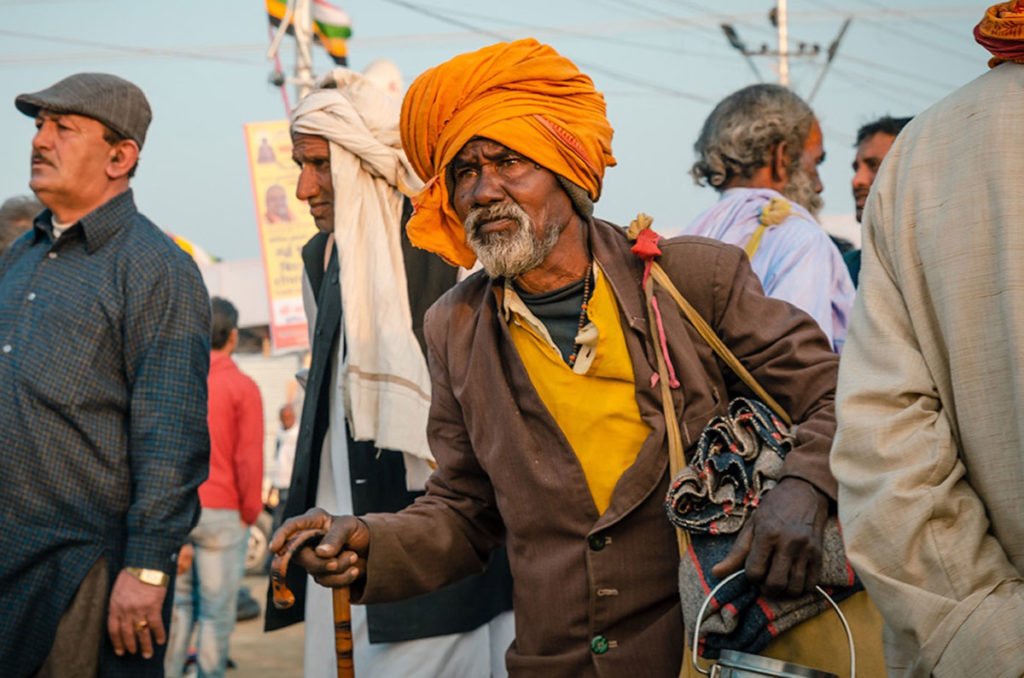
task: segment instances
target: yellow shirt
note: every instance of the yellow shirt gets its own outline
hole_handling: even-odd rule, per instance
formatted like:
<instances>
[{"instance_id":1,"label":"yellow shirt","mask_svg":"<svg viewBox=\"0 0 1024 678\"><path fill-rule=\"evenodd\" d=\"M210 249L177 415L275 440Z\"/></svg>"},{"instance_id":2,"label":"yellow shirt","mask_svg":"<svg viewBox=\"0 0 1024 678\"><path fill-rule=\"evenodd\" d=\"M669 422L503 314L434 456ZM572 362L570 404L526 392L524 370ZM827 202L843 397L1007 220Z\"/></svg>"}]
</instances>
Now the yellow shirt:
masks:
<instances>
[{"instance_id":1,"label":"yellow shirt","mask_svg":"<svg viewBox=\"0 0 1024 678\"><path fill-rule=\"evenodd\" d=\"M635 396L634 375L620 321L619 310L610 285L596 264L594 270L594 287L587 311L589 322L576 338L583 346L573 369L567 365L543 324L529 311L510 284L506 284L504 305L512 339L538 394L567 439L579 460L598 511L602 514L609 506L615 485L623 473L634 461L651 429L641 418Z\"/></svg>"}]
</instances>

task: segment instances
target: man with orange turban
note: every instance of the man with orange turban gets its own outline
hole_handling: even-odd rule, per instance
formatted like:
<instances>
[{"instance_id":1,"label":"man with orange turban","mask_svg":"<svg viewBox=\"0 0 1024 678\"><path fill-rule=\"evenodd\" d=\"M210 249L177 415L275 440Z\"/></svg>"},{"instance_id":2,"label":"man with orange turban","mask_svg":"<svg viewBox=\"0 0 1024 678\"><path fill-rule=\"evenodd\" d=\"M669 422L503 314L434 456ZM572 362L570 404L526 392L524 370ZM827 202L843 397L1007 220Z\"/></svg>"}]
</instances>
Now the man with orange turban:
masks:
<instances>
[{"instance_id":1,"label":"man with orange turban","mask_svg":"<svg viewBox=\"0 0 1024 678\"><path fill-rule=\"evenodd\" d=\"M683 628L677 584L678 545L662 507L669 483L666 428L657 363L669 360L672 403L689 452L710 417L724 412L737 379L720 368L711 349L659 290L664 323L650 324L640 283L645 263L631 252L625 230L591 217L606 167L615 164L603 97L570 60L534 40L520 40L461 55L423 74L413 83L402 105L401 134L411 165L425 182L407 229L412 242L466 268L479 258L484 268L447 293L429 311L425 322L432 386L428 438L438 466L427 483L427 495L397 514L333 517L317 508L281 526L271 545L277 550L298 528L319 527L329 530L319 546L296 553L297 561L326 586L351 586L355 603L401 599L440 587L481 570L493 549L506 542L515 582L516 639L505 658L512 676L678 676L682 656ZM704 239L684 238L664 244L660 264L726 343L800 424L784 472L717 571L720 575L745 565L749 577L777 595L804 593L817 582L823 528L835 488L826 460L834 424L832 401L837 359L815 321L792 305L765 297L739 249Z\"/></svg>"}]
</instances>

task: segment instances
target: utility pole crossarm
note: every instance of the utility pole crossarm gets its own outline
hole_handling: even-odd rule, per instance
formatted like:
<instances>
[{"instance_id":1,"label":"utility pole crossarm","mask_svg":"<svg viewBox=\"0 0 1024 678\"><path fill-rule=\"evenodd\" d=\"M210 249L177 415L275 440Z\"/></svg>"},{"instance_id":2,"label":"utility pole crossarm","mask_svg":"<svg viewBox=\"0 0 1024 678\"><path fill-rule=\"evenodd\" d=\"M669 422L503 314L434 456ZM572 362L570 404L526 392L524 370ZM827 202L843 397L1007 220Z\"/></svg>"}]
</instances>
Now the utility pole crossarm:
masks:
<instances>
[{"instance_id":1,"label":"utility pole crossarm","mask_svg":"<svg viewBox=\"0 0 1024 678\"><path fill-rule=\"evenodd\" d=\"M831 64L838 52L839 47L844 36L848 28L852 21L852 17L847 17L841 27L836 37L828 48L826 61L818 77L807 98L808 103L811 102L822 84Z\"/></svg>"}]
</instances>

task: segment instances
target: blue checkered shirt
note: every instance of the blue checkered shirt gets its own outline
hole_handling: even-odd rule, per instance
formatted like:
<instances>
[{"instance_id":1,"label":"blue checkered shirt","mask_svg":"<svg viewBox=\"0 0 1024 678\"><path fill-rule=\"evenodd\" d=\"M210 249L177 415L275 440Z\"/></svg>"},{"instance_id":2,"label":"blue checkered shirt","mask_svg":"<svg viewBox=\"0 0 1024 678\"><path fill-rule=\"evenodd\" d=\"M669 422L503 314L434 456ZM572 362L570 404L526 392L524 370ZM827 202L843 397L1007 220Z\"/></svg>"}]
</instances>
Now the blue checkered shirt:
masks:
<instances>
[{"instance_id":1,"label":"blue checkered shirt","mask_svg":"<svg viewBox=\"0 0 1024 678\"><path fill-rule=\"evenodd\" d=\"M190 258L136 209L130 190L97 208L52 242L48 209L0 260L0 521L0 675L29 676L47 656L60 617L86 573L102 554L113 579L124 565L173 572L175 555L198 516L197 488L208 474L209 440L206 414L210 316L208 296L197 268ZM148 669L118 671L105 668L100 675L149 675ZM108 647L100 664L110 664Z\"/></svg>"}]
</instances>

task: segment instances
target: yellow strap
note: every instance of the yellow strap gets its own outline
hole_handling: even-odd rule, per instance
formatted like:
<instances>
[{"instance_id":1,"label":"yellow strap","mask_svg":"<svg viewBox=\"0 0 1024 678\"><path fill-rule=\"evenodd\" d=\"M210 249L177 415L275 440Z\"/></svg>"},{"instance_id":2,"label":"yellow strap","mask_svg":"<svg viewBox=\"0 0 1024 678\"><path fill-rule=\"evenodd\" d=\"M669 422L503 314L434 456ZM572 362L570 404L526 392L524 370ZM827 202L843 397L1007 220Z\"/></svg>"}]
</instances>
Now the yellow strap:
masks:
<instances>
[{"instance_id":1,"label":"yellow strap","mask_svg":"<svg viewBox=\"0 0 1024 678\"><path fill-rule=\"evenodd\" d=\"M687 318L713 350L740 379L788 425L792 426L792 420L783 408L770 396L721 340L703 318L680 293L663 269L657 262L652 262L651 277L669 293L679 306Z\"/></svg>"},{"instance_id":2,"label":"yellow strap","mask_svg":"<svg viewBox=\"0 0 1024 678\"><path fill-rule=\"evenodd\" d=\"M748 258L752 260L758 248L763 235L767 227L764 223L758 225L750 239L744 248Z\"/></svg>"},{"instance_id":3,"label":"yellow strap","mask_svg":"<svg viewBox=\"0 0 1024 678\"><path fill-rule=\"evenodd\" d=\"M748 257L751 261L759 246L764 233L768 227L780 224L789 217L792 207L790 203L783 199L774 197L762 208L759 218L759 224L744 249Z\"/></svg>"}]
</instances>

